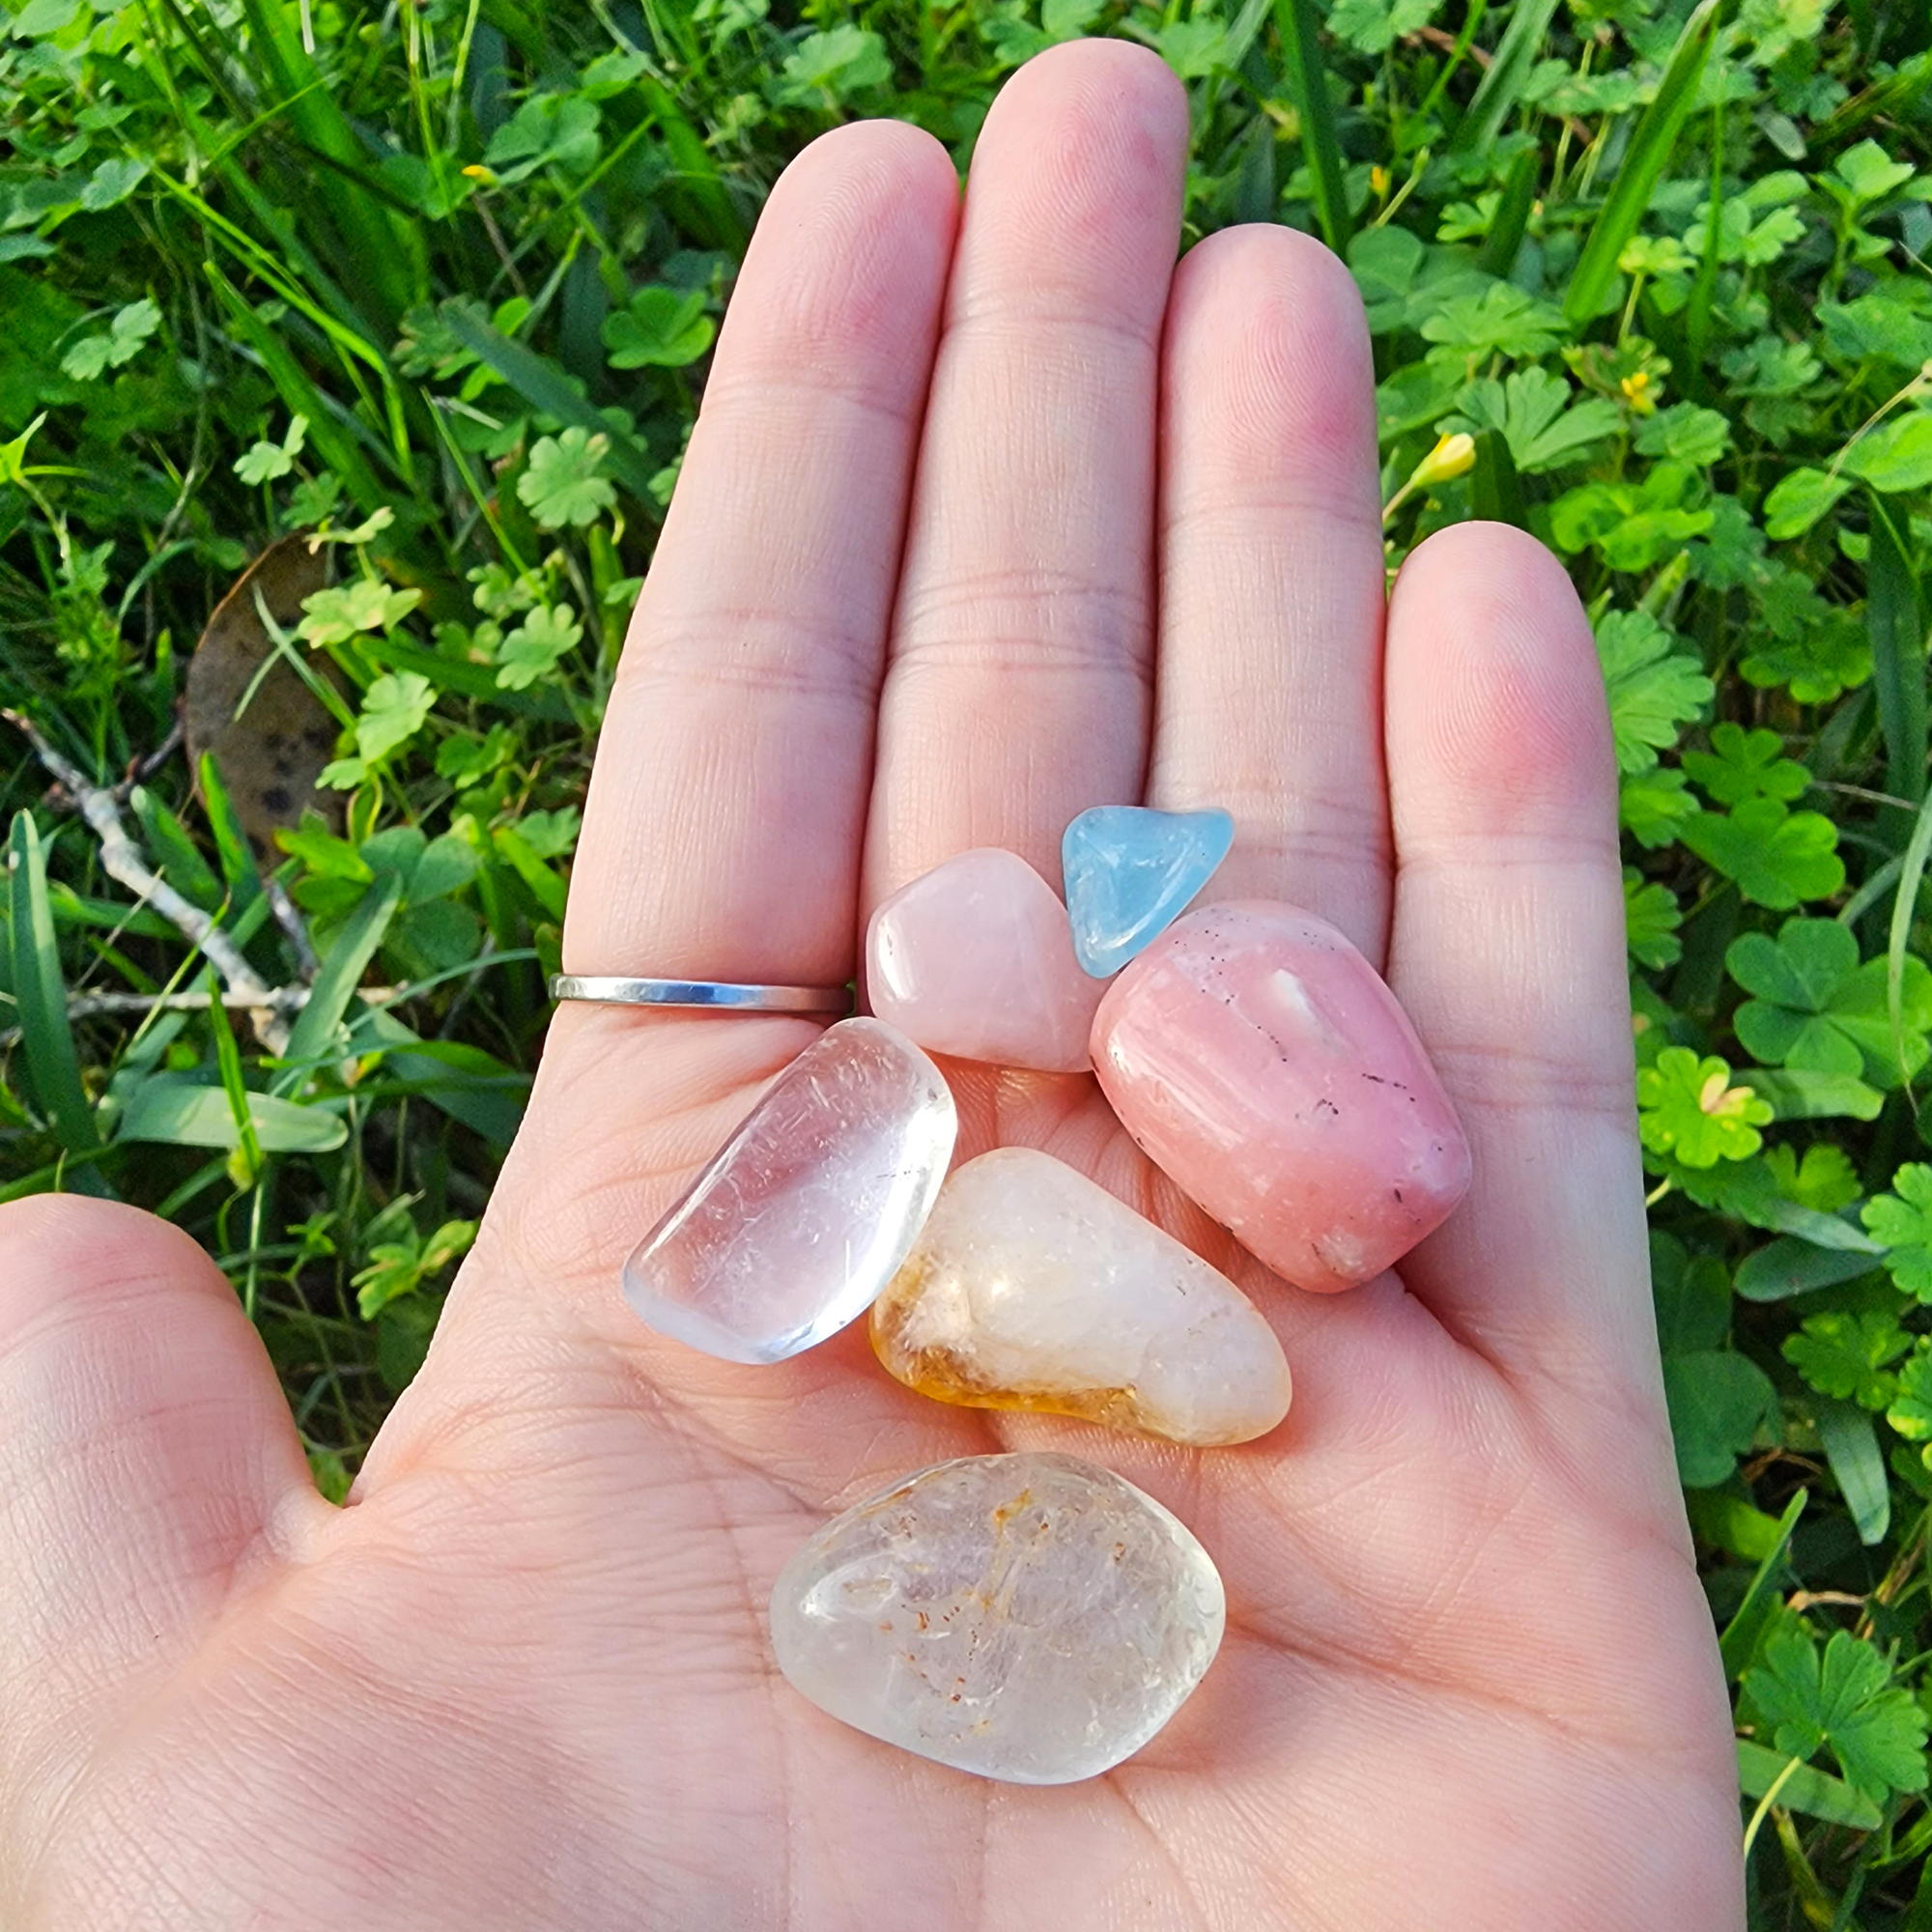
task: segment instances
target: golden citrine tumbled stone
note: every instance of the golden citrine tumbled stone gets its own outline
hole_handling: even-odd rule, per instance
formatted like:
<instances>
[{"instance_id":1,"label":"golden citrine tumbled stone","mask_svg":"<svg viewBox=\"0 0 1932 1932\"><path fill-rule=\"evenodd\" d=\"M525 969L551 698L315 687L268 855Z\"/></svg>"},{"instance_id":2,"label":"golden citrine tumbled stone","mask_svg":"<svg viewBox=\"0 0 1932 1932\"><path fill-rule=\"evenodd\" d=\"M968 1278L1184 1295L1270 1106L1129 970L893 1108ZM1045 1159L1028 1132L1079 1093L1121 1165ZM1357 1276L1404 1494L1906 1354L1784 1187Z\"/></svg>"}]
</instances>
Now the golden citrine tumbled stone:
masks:
<instances>
[{"instance_id":1,"label":"golden citrine tumbled stone","mask_svg":"<svg viewBox=\"0 0 1932 1932\"><path fill-rule=\"evenodd\" d=\"M925 1396L964 1406L1060 1412L1144 1435L1202 1446L1246 1441L1275 1427L1289 1407L1290 1378L1280 1346L1257 1309L1228 1278L1075 1170L1036 1150L1003 1149L966 1163L948 1179L914 1247L871 1311L872 1347L889 1373Z\"/></svg>"}]
</instances>

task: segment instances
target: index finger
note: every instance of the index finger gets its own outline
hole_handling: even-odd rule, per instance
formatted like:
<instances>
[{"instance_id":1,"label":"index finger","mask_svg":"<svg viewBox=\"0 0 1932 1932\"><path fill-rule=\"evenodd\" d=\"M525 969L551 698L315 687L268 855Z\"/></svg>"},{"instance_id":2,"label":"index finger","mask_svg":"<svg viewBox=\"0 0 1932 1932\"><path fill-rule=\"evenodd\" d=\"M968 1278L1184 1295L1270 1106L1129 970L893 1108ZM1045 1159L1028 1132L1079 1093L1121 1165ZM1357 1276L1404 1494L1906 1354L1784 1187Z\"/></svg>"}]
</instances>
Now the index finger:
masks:
<instances>
[{"instance_id":1,"label":"index finger","mask_svg":"<svg viewBox=\"0 0 1932 1932\"><path fill-rule=\"evenodd\" d=\"M868 797L876 696L958 197L956 175L939 143L912 127L878 121L826 134L791 163L770 197L747 257L662 539L632 621L592 777L563 942L566 971L834 985L853 975L860 838Z\"/></svg>"}]
</instances>

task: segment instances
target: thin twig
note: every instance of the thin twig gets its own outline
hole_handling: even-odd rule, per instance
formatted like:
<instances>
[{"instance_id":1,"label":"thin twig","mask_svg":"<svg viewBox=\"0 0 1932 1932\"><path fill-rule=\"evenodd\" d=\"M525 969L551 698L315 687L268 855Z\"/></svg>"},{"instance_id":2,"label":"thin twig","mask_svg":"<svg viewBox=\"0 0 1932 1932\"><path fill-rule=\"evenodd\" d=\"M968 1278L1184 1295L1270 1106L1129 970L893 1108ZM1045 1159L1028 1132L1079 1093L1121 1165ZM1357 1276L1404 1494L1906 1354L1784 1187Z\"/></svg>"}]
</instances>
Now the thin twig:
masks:
<instances>
[{"instance_id":1,"label":"thin twig","mask_svg":"<svg viewBox=\"0 0 1932 1932\"><path fill-rule=\"evenodd\" d=\"M284 1002L262 980L230 937L216 926L212 919L153 871L122 822L116 790L93 783L44 738L31 721L15 711L0 707L2 716L27 738L43 766L53 775L66 804L78 810L99 840L103 868L140 901L150 905L205 954L230 990L244 1000L256 1035L270 1054L281 1055L290 1036Z\"/></svg>"},{"instance_id":2,"label":"thin twig","mask_svg":"<svg viewBox=\"0 0 1932 1932\"><path fill-rule=\"evenodd\" d=\"M304 983L312 982L318 973L320 963L307 931L304 919L280 879L271 873L264 876L264 889L274 916L289 940L296 957L298 974Z\"/></svg>"},{"instance_id":3,"label":"thin twig","mask_svg":"<svg viewBox=\"0 0 1932 1932\"><path fill-rule=\"evenodd\" d=\"M131 761L127 774L119 785L113 788L117 802L126 803L135 787L146 782L170 760L185 740L185 719L179 708L169 731L156 750L145 756Z\"/></svg>"},{"instance_id":4,"label":"thin twig","mask_svg":"<svg viewBox=\"0 0 1932 1932\"><path fill-rule=\"evenodd\" d=\"M70 996L65 1009L71 1021L112 1014L164 1011L207 1011L217 997L205 990L183 990L157 994L125 993L77 994ZM408 986L359 988L358 996L371 1007L384 1007L411 998L413 990ZM270 1000L276 1009L291 1013L299 1010L307 996L307 987L296 985L270 989ZM218 996L224 1009L249 1009L260 1004L255 993L227 991ZM23 1030L17 1027L0 1031L0 1048L10 1048L19 1042Z\"/></svg>"}]
</instances>

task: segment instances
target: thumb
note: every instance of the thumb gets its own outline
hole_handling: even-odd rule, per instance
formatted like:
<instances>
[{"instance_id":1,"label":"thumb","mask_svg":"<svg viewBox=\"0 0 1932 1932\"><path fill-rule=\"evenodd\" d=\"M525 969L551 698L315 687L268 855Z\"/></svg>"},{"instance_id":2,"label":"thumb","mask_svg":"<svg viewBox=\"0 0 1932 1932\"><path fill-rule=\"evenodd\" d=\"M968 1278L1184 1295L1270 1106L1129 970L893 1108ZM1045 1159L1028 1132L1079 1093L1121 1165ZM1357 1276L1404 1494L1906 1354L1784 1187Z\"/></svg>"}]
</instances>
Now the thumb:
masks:
<instances>
[{"instance_id":1,"label":"thumb","mask_svg":"<svg viewBox=\"0 0 1932 1932\"><path fill-rule=\"evenodd\" d=\"M169 1224L127 1207L69 1196L41 1196L0 1207L0 1842L29 1848L116 1710L169 1672L285 1540L326 1506L316 1494L290 1413L260 1340L227 1282L197 1245Z\"/></svg>"}]
</instances>

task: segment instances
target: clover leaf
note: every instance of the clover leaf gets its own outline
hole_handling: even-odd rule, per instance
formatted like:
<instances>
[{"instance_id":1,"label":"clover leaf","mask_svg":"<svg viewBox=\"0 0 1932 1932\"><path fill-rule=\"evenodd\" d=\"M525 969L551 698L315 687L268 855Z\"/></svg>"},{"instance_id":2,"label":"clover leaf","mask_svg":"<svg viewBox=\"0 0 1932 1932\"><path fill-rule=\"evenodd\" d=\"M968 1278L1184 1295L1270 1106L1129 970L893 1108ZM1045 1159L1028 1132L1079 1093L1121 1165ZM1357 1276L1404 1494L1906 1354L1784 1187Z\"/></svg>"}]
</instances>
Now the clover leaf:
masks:
<instances>
[{"instance_id":1,"label":"clover leaf","mask_svg":"<svg viewBox=\"0 0 1932 1932\"><path fill-rule=\"evenodd\" d=\"M683 367L696 360L710 348L717 329L704 311L708 296L703 289L681 291L655 285L636 290L627 307L611 313L603 324L602 336L611 368L626 369L643 366Z\"/></svg>"},{"instance_id":2,"label":"clover leaf","mask_svg":"<svg viewBox=\"0 0 1932 1932\"><path fill-rule=\"evenodd\" d=\"M1569 384L1538 365L1501 380L1484 379L1472 384L1463 399L1463 413L1444 420L1441 429L1475 434L1487 428L1501 432L1518 471L1538 474L1576 460L1583 450L1616 433L1622 424L1622 412L1602 397L1576 401Z\"/></svg>"},{"instance_id":3,"label":"clover leaf","mask_svg":"<svg viewBox=\"0 0 1932 1932\"><path fill-rule=\"evenodd\" d=\"M1811 1388L1839 1400L1851 1400L1871 1410L1884 1410L1897 1395L1897 1377L1886 1372L1889 1365L1910 1350L1914 1342L1889 1312L1832 1311L1805 1318L1800 1332L1786 1338L1781 1351Z\"/></svg>"},{"instance_id":4,"label":"clover leaf","mask_svg":"<svg viewBox=\"0 0 1932 1932\"><path fill-rule=\"evenodd\" d=\"M256 486L287 475L293 469L295 460L304 447L307 425L307 417L298 412L293 416L284 440L279 443L258 439L233 465L234 472L245 485Z\"/></svg>"},{"instance_id":5,"label":"clover leaf","mask_svg":"<svg viewBox=\"0 0 1932 1932\"><path fill-rule=\"evenodd\" d=\"M1676 841L1684 826L1701 810L1689 789L1685 773L1673 768L1659 768L1626 777L1619 791L1619 820L1642 847L1654 851Z\"/></svg>"},{"instance_id":6,"label":"clover leaf","mask_svg":"<svg viewBox=\"0 0 1932 1932\"><path fill-rule=\"evenodd\" d=\"M1693 660L1673 650L1673 635L1643 611L1610 611L1600 620L1595 633L1609 708L1619 770L1631 774L1648 771L1658 763L1658 749L1675 745L1681 722L1693 718L1711 698L1715 688Z\"/></svg>"},{"instance_id":7,"label":"clover leaf","mask_svg":"<svg viewBox=\"0 0 1932 1932\"><path fill-rule=\"evenodd\" d=\"M1762 795L1788 802L1800 796L1810 783L1811 775L1805 767L1781 755L1783 741L1777 732L1761 728L1748 731L1728 720L1712 728L1710 752L1689 751L1682 755L1682 766L1711 797L1720 803L1733 806Z\"/></svg>"},{"instance_id":8,"label":"clover leaf","mask_svg":"<svg viewBox=\"0 0 1932 1932\"><path fill-rule=\"evenodd\" d=\"M1782 540L1800 535L1835 504L1855 485L1853 477L1803 465L1787 473L1769 493L1764 503L1766 532L1774 539Z\"/></svg>"},{"instance_id":9,"label":"clover leaf","mask_svg":"<svg viewBox=\"0 0 1932 1932\"><path fill-rule=\"evenodd\" d=\"M1802 1206L1830 1215L1857 1201L1864 1190L1851 1162L1841 1148L1832 1143L1818 1143L1805 1150L1801 1160L1796 1151L1787 1144L1768 1149L1763 1159L1782 1194Z\"/></svg>"},{"instance_id":10,"label":"clover leaf","mask_svg":"<svg viewBox=\"0 0 1932 1932\"><path fill-rule=\"evenodd\" d=\"M1397 40L1429 24L1441 6L1441 0L1337 0L1325 21L1330 32L1360 52L1380 55Z\"/></svg>"},{"instance_id":11,"label":"clover leaf","mask_svg":"<svg viewBox=\"0 0 1932 1932\"><path fill-rule=\"evenodd\" d=\"M1843 455L1840 473L1863 480L1884 493L1894 494L1921 489L1932 480L1932 412L1916 410L1900 416L1854 441Z\"/></svg>"},{"instance_id":12,"label":"clover leaf","mask_svg":"<svg viewBox=\"0 0 1932 1932\"><path fill-rule=\"evenodd\" d=\"M1855 204L1861 205L1883 199L1911 179L1914 171L1910 163L1893 161L1876 141L1865 138L1838 156L1830 171L1849 193Z\"/></svg>"},{"instance_id":13,"label":"clover leaf","mask_svg":"<svg viewBox=\"0 0 1932 1932\"><path fill-rule=\"evenodd\" d=\"M512 118L497 128L489 142L484 158L504 184L519 183L539 167L551 162L573 174L586 174L600 155L600 110L594 102L580 96L540 93L526 99Z\"/></svg>"},{"instance_id":14,"label":"clover leaf","mask_svg":"<svg viewBox=\"0 0 1932 1932\"><path fill-rule=\"evenodd\" d=\"M582 623L568 604L552 608L540 607L530 611L520 625L504 637L497 652L497 685L505 690L524 690L551 671L566 653L575 647L582 635Z\"/></svg>"},{"instance_id":15,"label":"clover leaf","mask_svg":"<svg viewBox=\"0 0 1932 1932\"><path fill-rule=\"evenodd\" d=\"M1889 1685L1890 1671L1876 1648L1842 1630L1834 1632L1822 1653L1808 1633L1795 1620L1767 1640L1760 1662L1746 1673L1745 1688L1766 1720L1776 1727L1775 1742L1779 1752L1807 1760L1828 1744L1849 1783L1882 1803L1892 1791L1918 1791L1926 1788L1926 1716L1909 1691Z\"/></svg>"},{"instance_id":16,"label":"clover leaf","mask_svg":"<svg viewBox=\"0 0 1932 1932\"><path fill-rule=\"evenodd\" d=\"M1887 1421L1898 1435L1910 1441L1932 1442L1932 1338L1920 1338L1917 1350L1899 1371L1895 1394L1887 1410ZM1928 1463L1932 1463L1932 1448L1923 1453Z\"/></svg>"},{"instance_id":17,"label":"clover leaf","mask_svg":"<svg viewBox=\"0 0 1932 1932\"><path fill-rule=\"evenodd\" d=\"M592 435L581 426L570 426L556 438L541 437L531 449L527 467L518 480L517 493L540 526L550 529L586 526L615 503L613 486L600 474L602 464L610 449L610 439L602 433Z\"/></svg>"},{"instance_id":18,"label":"clover leaf","mask_svg":"<svg viewBox=\"0 0 1932 1932\"><path fill-rule=\"evenodd\" d=\"M297 627L297 634L314 647L344 642L363 632L389 631L420 602L422 593L416 589L392 589L374 578L355 578L343 584L317 591L302 601L303 617Z\"/></svg>"},{"instance_id":19,"label":"clover leaf","mask_svg":"<svg viewBox=\"0 0 1932 1932\"><path fill-rule=\"evenodd\" d=\"M1740 1040L1761 1064L1860 1076L1879 1087L1896 1087L1918 1072L1932 1055L1926 1036L1932 1029L1932 970L1914 955L1906 958L1901 1016L1904 1056L1902 1065L1888 1006L1887 962L1882 956L1860 964L1856 936L1838 921L1796 918L1784 922L1776 940L1760 932L1741 935L1726 952L1726 968L1735 981L1756 997L1739 1008L1733 1021Z\"/></svg>"},{"instance_id":20,"label":"clover leaf","mask_svg":"<svg viewBox=\"0 0 1932 1932\"><path fill-rule=\"evenodd\" d=\"M71 344L61 360L62 373L73 381L90 382L99 378L108 367L118 368L130 361L160 324L161 312L153 299L144 298L120 309L111 319L107 333L87 336Z\"/></svg>"},{"instance_id":21,"label":"clover leaf","mask_svg":"<svg viewBox=\"0 0 1932 1932\"><path fill-rule=\"evenodd\" d=\"M1923 1301L1932 1302L1932 1167L1922 1163L1905 1163L1894 1173L1891 1192L1873 1196L1861 1214L1867 1232L1888 1249L1883 1262L1898 1288Z\"/></svg>"},{"instance_id":22,"label":"clover leaf","mask_svg":"<svg viewBox=\"0 0 1932 1932\"><path fill-rule=\"evenodd\" d=\"M1730 443L1730 424L1721 412L1685 401L1658 412L1642 421L1636 432L1635 444L1640 454L1664 457L1703 469L1719 462ZM1617 413L1612 406L1605 404L1613 415Z\"/></svg>"},{"instance_id":23,"label":"clover leaf","mask_svg":"<svg viewBox=\"0 0 1932 1932\"><path fill-rule=\"evenodd\" d=\"M835 101L888 83L893 74L884 40L879 34L850 22L808 36L785 60L782 78L769 89L779 104L822 105L828 96Z\"/></svg>"},{"instance_id":24,"label":"clover leaf","mask_svg":"<svg viewBox=\"0 0 1932 1932\"><path fill-rule=\"evenodd\" d=\"M1664 884L1643 881L1635 867L1624 867L1627 946L1631 955L1642 964L1659 969L1674 964L1682 955L1682 943L1676 935L1683 919L1676 895Z\"/></svg>"},{"instance_id":25,"label":"clover leaf","mask_svg":"<svg viewBox=\"0 0 1932 1932\"><path fill-rule=\"evenodd\" d=\"M1710 1488L1728 1481L1735 1472L1737 1455L1750 1448L1766 1416L1776 1405L1776 1389L1760 1368L1744 1355L1723 1349L1672 1354L1663 1363L1664 1389L1680 1482L1687 1488Z\"/></svg>"},{"instance_id":26,"label":"clover leaf","mask_svg":"<svg viewBox=\"0 0 1932 1932\"><path fill-rule=\"evenodd\" d=\"M1497 281L1485 286L1480 294L1457 294L1447 298L1420 323L1420 334L1435 346L1427 354L1430 363L1465 362L1473 368L1494 355L1526 361L1546 354L1557 344L1563 326L1560 311L1508 283Z\"/></svg>"},{"instance_id":27,"label":"clover leaf","mask_svg":"<svg viewBox=\"0 0 1932 1932\"><path fill-rule=\"evenodd\" d=\"M1829 818L1812 811L1791 812L1780 800L1761 797L1741 803L1731 813L1699 812L1684 825L1681 841L1737 885L1745 898L1776 911L1789 909L1804 901L1831 896L1844 886L1845 867L1836 855L1837 831Z\"/></svg>"},{"instance_id":28,"label":"clover leaf","mask_svg":"<svg viewBox=\"0 0 1932 1932\"><path fill-rule=\"evenodd\" d=\"M413 737L423 726L436 701L437 691L427 678L413 671L385 674L375 679L364 695L355 724L356 748L365 762L380 760Z\"/></svg>"},{"instance_id":29,"label":"clover leaf","mask_svg":"<svg viewBox=\"0 0 1932 1932\"><path fill-rule=\"evenodd\" d=\"M1655 1063L1638 1073L1637 1092L1641 1139L1645 1147L1692 1168L1709 1168L1720 1160L1741 1160L1756 1152L1763 1142L1757 1128L1774 1119L1774 1108L1746 1086L1732 1087L1728 1063L1714 1055L1700 1060L1690 1049L1675 1045L1662 1050Z\"/></svg>"}]
</instances>

